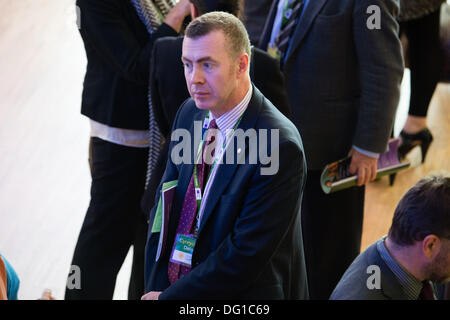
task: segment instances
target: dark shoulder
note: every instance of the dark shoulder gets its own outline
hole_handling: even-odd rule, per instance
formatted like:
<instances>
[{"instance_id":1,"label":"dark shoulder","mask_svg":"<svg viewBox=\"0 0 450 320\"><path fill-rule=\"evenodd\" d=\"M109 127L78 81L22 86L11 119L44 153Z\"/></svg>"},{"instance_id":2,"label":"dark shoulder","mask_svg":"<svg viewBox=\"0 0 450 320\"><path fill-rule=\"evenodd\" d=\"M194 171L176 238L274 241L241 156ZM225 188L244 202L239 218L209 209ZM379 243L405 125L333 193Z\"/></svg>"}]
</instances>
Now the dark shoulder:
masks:
<instances>
[{"instance_id":1,"label":"dark shoulder","mask_svg":"<svg viewBox=\"0 0 450 320\"><path fill-rule=\"evenodd\" d=\"M252 47L252 55L251 72L254 76L253 80L260 81L258 80L270 81L272 77L277 77L272 80L279 81L278 77L282 74L279 65L279 61L272 57L267 52L255 47Z\"/></svg>"},{"instance_id":2,"label":"dark shoulder","mask_svg":"<svg viewBox=\"0 0 450 320\"><path fill-rule=\"evenodd\" d=\"M256 47L252 47L252 53L255 63L259 63L268 65L269 66L276 66L278 65L278 61L267 53L267 52Z\"/></svg>"},{"instance_id":3,"label":"dark shoulder","mask_svg":"<svg viewBox=\"0 0 450 320\"><path fill-rule=\"evenodd\" d=\"M292 141L301 146L302 144L300 134L298 130L294 124L274 106L272 102L269 100L255 87L256 90L254 92L256 102L260 104L260 110L258 120L256 125L258 129L279 129L280 144L284 141L288 140Z\"/></svg>"},{"instance_id":4,"label":"dark shoulder","mask_svg":"<svg viewBox=\"0 0 450 320\"><path fill-rule=\"evenodd\" d=\"M181 67L181 59L182 49L183 37L163 37L156 40L154 44L153 53L154 58L156 62L156 66L161 66L160 69L163 69L166 64L172 64L178 61Z\"/></svg>"},{"instance_id":5,"label":"dark shoulder","mask_svg":"<svg viewBox=\"0 0 450 320\"><path fill-rule=\"evenodd\" d=\"M157 47L160 52L173 52L174 50L178 50L181 52L183 40L183 37L162 37L155 41L155 42L154 46Z\"/></svg>"},{"instance_id":6,"label":"dark shoulder","mask_svg":"<svg viewBox=\"0 0 450 320\"><path fill-rule=\"evenodd\" d=\"M368 284L369 279L374 272L373 270L373 266L379 266L382 261L377 249L377 241L359 255L348 268L334 290L330 298L332 300L386 300L388 299L383 293L382 289L369 289Z\"/></svg>"}]
</instances>

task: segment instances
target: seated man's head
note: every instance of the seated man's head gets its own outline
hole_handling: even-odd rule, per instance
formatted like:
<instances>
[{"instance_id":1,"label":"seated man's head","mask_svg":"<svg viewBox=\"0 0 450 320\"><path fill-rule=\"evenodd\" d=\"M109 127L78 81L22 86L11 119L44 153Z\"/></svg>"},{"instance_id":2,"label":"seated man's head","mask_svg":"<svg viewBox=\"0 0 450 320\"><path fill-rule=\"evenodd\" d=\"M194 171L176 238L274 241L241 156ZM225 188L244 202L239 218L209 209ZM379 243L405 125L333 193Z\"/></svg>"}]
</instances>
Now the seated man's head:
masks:
<instances>
[{"instance_id":1,"label":"seated man's head","mask_svg":"<svg viewBox=\"0 0 450 320\"><path fill-rule=\"evenodd\" d=\"M445 174L443 175L433 175L422 179L406 193L400 201L395 211L393 219L392 225L389 231L388 238L399 251L406 249L415 261L411 261L417 267L419 272L424 280L431 280L437 282L445 282L450 281L450 175Z\"/></svg>"},{"instance_id":2,"label":"seated man's head","mask_svg":"<svg viewBox=\"0 0 450 320\"><path fill-rule=\"evenodd\" d=\"M249 68L250 54L250 43L247 32L241 21L231 14L220 12L211 12L198 17L188 25L183 42L182 57L187 85L188 89L198 108L211 111L216 118L229 111L243 99L250 86Z\"/></svg>"}]
</instances>

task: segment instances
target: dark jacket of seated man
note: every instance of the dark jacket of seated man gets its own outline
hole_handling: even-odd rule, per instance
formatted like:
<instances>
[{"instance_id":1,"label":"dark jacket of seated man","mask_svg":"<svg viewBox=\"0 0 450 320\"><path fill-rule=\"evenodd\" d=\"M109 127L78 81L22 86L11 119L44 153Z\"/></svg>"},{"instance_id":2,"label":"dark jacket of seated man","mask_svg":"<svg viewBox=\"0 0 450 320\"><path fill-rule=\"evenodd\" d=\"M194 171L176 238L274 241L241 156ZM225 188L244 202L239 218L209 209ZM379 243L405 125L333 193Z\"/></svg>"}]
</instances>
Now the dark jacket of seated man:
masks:
<instances>
[{"instance_id":1,"label":"dark jacket of seated man","mask_svg":"<svg viewBox=\"0 0 450 320\"><path fill-rule=\"evenodd\" d=\"M245 149L240 151L234 146L234 155L245 154L244 164L221 164L214 179L204 212L192 258L192 270L187 274L171 285L168 278L168 263L175 236L176 223L179 219L184 197L193 172L193 165L183 164L176 165L169 156L163 177L156 193L158 199L163 182L178 180L169 221L167 243L157 262L155 259L160 233L150 233L146 249L146 291L163 291L158 299L304 299L308 298L301 226L300 206L306 175L306 164L300 135L294 125L284 116L253 85L253 95L245 112L237 128L245 130L254 129L258 136L260 129L279 129L279 165L276 175L262 175L260 170L264 167L259 160L255 165L249 161L249 140L246 139ZM194 101L190 98L179 108L172 130L181 129L188 130L193 137L193 121L203 121L207 111L198 109ZM272 153L276 147L269 138L268 152ZM150 232L156 210L156 205L150 215ZM170 155L177 142L171 142L169 151ZM193 161L196 148L192 146L191 155ZM227 149L223 159L231 151Z\"/></svg>"}]
</instances>

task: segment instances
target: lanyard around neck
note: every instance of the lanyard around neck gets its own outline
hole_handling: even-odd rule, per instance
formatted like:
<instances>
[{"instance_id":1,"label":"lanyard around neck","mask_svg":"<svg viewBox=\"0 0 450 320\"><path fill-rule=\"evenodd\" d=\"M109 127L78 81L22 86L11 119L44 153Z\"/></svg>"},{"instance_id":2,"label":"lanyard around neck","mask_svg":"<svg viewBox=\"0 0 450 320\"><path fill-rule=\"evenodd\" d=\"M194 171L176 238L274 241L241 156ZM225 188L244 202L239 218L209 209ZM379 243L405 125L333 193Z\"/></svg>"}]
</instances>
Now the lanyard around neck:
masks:
<instances>
[{"instance_id":1,"label":"lanyard around neck","mask_svg":"<svg viewBox=\"0 0 450 320\"><path fill-rule=\"evenodd\" d=\"M203 147L205 144L204 135L207 130L209 130L210 120L210 113L209 111L204 120L204 124L202 128L202 140L199 146L194 167L193 177L195 189L195 194L197 205L197 209L196 218L197 222L194 234L196 238L199 226L199 219L198 219L202 201L203 197L202 191L200 187L199 179L197 169L197 163L203 153ZM227 142L234 133L235 130L238 126L243 116L242 114L232 129L224 140L222 146L222 157L226 148ZM206 184L219 158L215 157L208 174L208 178L205 180L204 178L204 189L206 186ZM204 159L201 160L204 161Z\"/></svg>"}]
</instances>

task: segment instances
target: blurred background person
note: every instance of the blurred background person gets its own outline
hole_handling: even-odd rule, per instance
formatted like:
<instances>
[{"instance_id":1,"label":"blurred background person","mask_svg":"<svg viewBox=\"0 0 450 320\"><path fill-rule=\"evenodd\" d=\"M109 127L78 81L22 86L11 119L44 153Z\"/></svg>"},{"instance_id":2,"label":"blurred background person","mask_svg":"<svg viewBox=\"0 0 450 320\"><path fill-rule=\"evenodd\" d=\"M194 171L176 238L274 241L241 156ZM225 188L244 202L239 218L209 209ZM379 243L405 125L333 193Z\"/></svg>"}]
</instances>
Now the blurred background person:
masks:
<instances>
[{"instance_id":1,"label":"blurred background person","mask_svg":"<svg viewBox=\"0 0 450 320\"><path fill-rule=\"evenodd\" d=\"M90 157L92 182L91 187L91 200L79 236L71 264L78 266L81 272L81 289L66 289L65 299L112 299L117 275L130 247L133 246L133 263L128 295L128 299L139 299L144 291L144 250L146 239L147 223L144 215L140 209L140 200L144 191L150 140L158 137L157 127L149 114L149 94L148 85L150 58L154 41L162 36L177 36L181 29L185 18L189 13L189 0L181 0L175 5L176 1L168 0L151 1L147 0L114 0L108 1L86 0L78 0L80 33L84 43L88 62L83 89L81 113L90 119L91 130Z\"/></svg>"},{"instance_id":2,"label":"blurred background person","mask_svg":"<svg viewBox=\"0 0 450 320\"><path fill-rule=\"evenodd\" d=\"M400 95L400 86L404 68L396 19L399 9L399 0L371 0L349 1L314 0L279 0L273 2L259 46L279 59L285 77L289 102L292 112L291 118L302 136L307 161L308 171L302 206L302 223L310 297L314 299L327 299L345 271L360 251L364 212L365 184L375 179L378 155L386 151ZM349 172L358 176L358 186L326 195L319 184L323 166L351 155ZM367 28L371 15L367 13L367 8L374 5L380 9L379 28Z\"/></svg>"},{"instance_id":3,"label":"blurred background person","mask_svg":"<svg viewBox=\"0 0 450 320\"><path fill-rule=\"evenodd\" d=\"M433 136L427 126L427 122L426 118L429 105L444 68L444 52L440 40L440 7L445 0L401 0L400 13L398 19L400 23L400 35L406 37L407 41L406 55L411 73L411 92L408 116L405 124L400 134L401 140L401 144L399 148L399 155L402 158L416 146L420 146L422 154L422 163L424 162L430 145L433 140Z\"/></svg>"},{"instance_id":4,"label":"blurred background person","mask_svg":"<svg viewBox=\"0 0 450 320\"><path fill-rule=\"evenodd\" d=\"M15 271L8 261L0 254L0 300L18 300L18 292L20 284L20 281Z\"/></svg>"}]
</instances>

